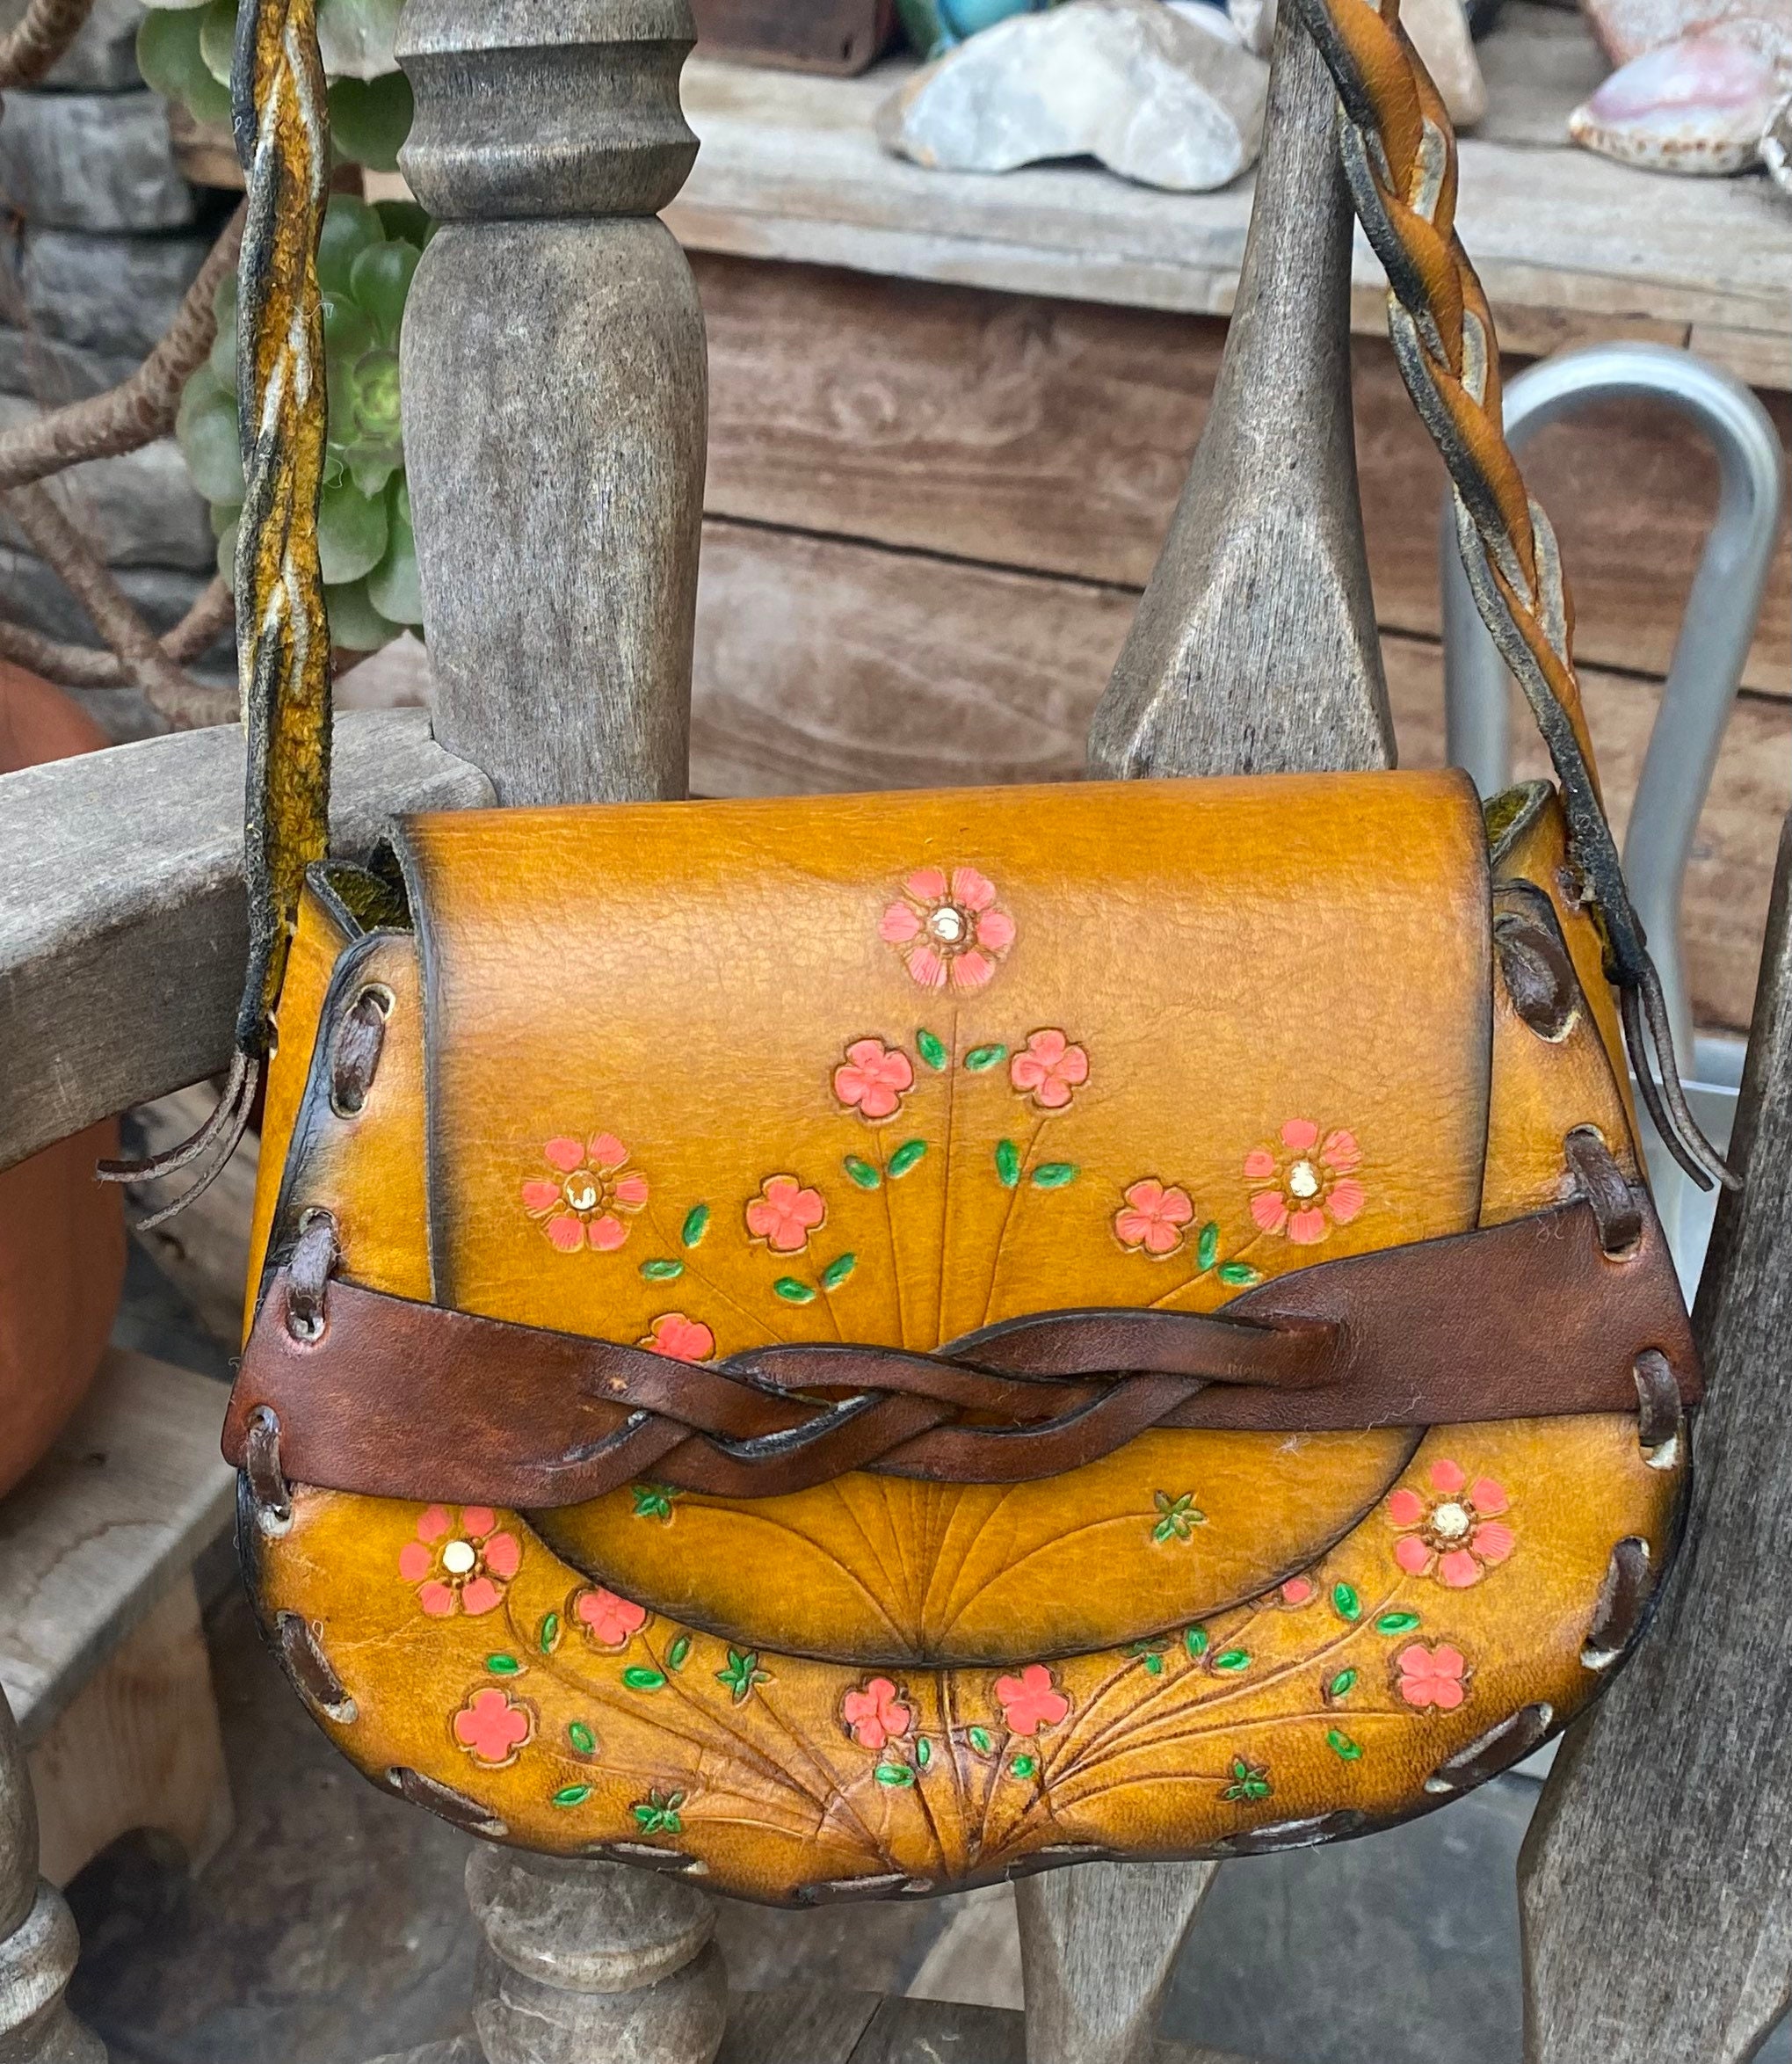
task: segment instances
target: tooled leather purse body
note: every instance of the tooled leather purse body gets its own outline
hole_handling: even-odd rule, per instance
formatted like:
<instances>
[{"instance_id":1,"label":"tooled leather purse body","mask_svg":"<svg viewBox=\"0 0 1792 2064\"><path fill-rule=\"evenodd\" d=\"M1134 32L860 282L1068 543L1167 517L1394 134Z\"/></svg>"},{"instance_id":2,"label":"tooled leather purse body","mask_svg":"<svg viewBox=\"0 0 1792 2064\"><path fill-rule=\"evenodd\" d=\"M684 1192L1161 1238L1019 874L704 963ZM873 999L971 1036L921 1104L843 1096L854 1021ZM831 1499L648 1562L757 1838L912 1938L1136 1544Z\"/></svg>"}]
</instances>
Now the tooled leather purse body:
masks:
<instances>
[{"instance_id":1,"label":"tooled leather purse body","mask_svg":"<svg viewBox=\"0 0 1792 2064\"><path fill-rule=\"evenodd\" d=\"M1455 156L1441 106L1393 20L1353 0L1304 8L1339 84L1357 206L1393 281L1401 362L1452 471L1476 596L1537 711L1560 776L1480 805L1460 774L1309 776L456 814L406 820L366 866L320 862L323 700L300 693L318 658L276 608L290 531L267 536L246 672L262 805L250 818L258 948L231 1092L192 1159L228 1152L279 1012L267 1085L249 1333L224 1443L243 1476L242 1545L261 1623L320 1724L368 1777L485 1835L542 1850L644 1862L767 1900L939 1891L1093 1856L1217 1857L1377 1829L1460 1793L1532 1750L1585 1706L1633 1641L1678 1541L1698 1363L1634 1139L1624 1047L1664 1136L1701 1181L1723 1173L1683 1108L1651 970L1597 800L1551 541L1500 440L1492 327L1451 228ZM256 238L245 247L245 322L271 354L307 291L302 239Z\"/></svg>"}]
</instances>

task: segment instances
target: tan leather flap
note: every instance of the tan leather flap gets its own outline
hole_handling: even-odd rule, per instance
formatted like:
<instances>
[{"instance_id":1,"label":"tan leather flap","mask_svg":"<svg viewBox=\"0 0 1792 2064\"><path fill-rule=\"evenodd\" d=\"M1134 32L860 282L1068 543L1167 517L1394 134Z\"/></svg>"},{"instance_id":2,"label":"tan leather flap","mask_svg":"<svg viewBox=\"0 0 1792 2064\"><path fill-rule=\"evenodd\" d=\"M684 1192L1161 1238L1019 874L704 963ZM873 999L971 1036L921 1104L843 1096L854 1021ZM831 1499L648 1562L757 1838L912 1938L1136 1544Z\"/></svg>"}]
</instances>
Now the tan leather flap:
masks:
<instances>
[{"instance_id":1,"label":"tan leather flap","mask_svg":"<svg viewBox=\"0 0 1792 2064\"><path fill-rule=\"evenodd\" d=\"M661 1348L694 1361L774 1341L852 1340L926 1349L998 1319L1041 1310L1112 1305L1204 1312L1288 1268L1468 1229L1479 1206L1489 1091L1489 890L1480 809L1462 775L1380 774L443 815L410 822L401 834L426 979L432 1252L436 1299L475 1313Z\"/></svg>"}]
</instances>

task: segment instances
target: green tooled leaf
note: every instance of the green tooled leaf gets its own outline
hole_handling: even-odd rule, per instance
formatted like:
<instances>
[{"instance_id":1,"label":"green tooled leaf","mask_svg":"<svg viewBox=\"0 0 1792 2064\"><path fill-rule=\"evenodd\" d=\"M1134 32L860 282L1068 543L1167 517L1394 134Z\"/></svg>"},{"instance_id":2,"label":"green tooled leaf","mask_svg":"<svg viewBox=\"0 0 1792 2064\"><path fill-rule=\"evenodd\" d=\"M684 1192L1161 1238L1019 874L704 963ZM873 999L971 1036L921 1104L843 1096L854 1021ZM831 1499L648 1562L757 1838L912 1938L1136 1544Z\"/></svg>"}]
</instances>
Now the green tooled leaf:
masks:
<instances>
[{"instance_id":1,"label":"green tooled leaf","mask_svg":"<svg viewBox=\"0 0 1792 2064\"><path fill-rule=\"evenodd\" d=\"M1247 1668L1251 1659L1249 1651L1240 1647L1235 1647L1223 1652L1215 1657L1213 1667L1218 1670L1231 1672L1242 1671Z\"/></svg>"},{"instance_id":2,"label":"green tooled leaf","mask_svg":"<svg viewBox=\"0 0 1792 2064\"><path fill-rule=\"evenodd\" d=\"M1385 1635L1396 1635L1410 1632L1420 1625L1420 1616L1414 1612L1404 1610L1396 1610L1382 1614L1375 1622L1375 1631Z\"/></svg>"},{"instance_id":3,"label":"green tooled leaf","mask_svg":"<svg viewBox=\"0 0 1792 2064\"><path fill-rule=\"evenodd\" d=\"M1354 1588L1347 1583L1339 1581L1333 1588L1331 1598L1335 1610L1346 1621L1355 1622L1361 1615L1361 1605L1360 1596Z\"/></svg>"},{"instance_id":4,"label":"green tooled leaf","mask_svg":"<svg viewBox=\"0 0 1792 2064\"><path fill-rule=\"evenodd\" d=\"M505 1676L519 1675L523 1667L518 1658L506 1653L500 1652L487 1655L484 1665L490 1674Z\"/></svg>"},{"instance_id":5,"label":"green tooled leaf","mask_svg":"<svg viewBox=\"0 0 1792 2064\"><path fill-rule=\"evenodd\" d=\"M920 1057L928 1067L937 1072L944 1069L947 1061L947 1050L936 1035L925 1028L919 1028L916 1035L916 1045Z\"/></svg>"},{"instance_id":6,"label":"green tooled leaf","mask_svg":"<svg viewBox=\"0 0 1792 2064\"><path fill-rule=\"evenodd\" d=\"M1346 1668L1339 1672L1325 1687L1325 1696L1331 1700L1341 1700L1353 1689L1358 1680L1359 1672L1353 1668Z\"/></svg>"},{"instance_id":7,"label":"green tooled leaf","mask_svg":"<svg viewBox=\"0 0 1792 2064\"><path fill-rule=\"evenodd\" d=\"M1012 1140L1005 1138L998 1143L993 1154L998 1179L1005 1187L1013 1188L1019 1182L1021 1161L1019 1152Z\"/></svg>"},{"instance_id":8,"label":"green tooled leaf","mask_svg":"<svg viewBox=\"0 0 1792 2064\"><path fill-rule=\"evenodd\" d=\"M993 1745L991 1737L988 1731L980 1726L974 1726L968 1729L966 1738L969 1745L977 1754L986 1755L991 1753Z\"/></svg>"},{"instance_id":9,"label":"green tooled leaf","mask_svg":"<svg viewBox=\"0 0 1792 2064\"><path fill-rule=\"evenodd\" d=\"M1339 1758L1346 1761L1360 1760L1363 1753L1360 1745L1336 1727L1327 1730L1327 1743Z\"/></svg>"},{"instance_id":10,"label":"green tooled leaf","mask_svg":"<svg viewBox=\"0 0 1792 2064\"><path fill-rule=\"evenodd\" d=\"M929 1765L932 1756L931 1744L924 1738L918 1740L916 1747L916 1761L918 1767L924 1769Z\"/></svg>"},{"instance_id":11,"label":"green tooled leaf","mask_svg":"<svg viewBox=\"0 0 1792 2064\"><path fill-rule=\"evenodd\" d=\"M875 1190L880 1187L882 1180L876 1168L860 1158L848 1155L844 1161L844 1167L851 1181L862 1190Z\"/></svg>"},{"instance_id":12,"label":"green tooled leaf","mask_svg":"<svg viewBox=\"0 0 1792 2064\"><path fill-rule=\"evenodd\" d=\"M702 1240L710 1221L710 1209L706 1203L699 1203L692 1208L685 1218L681 1231L682 1243L687 1247L693 1247Z\"/></svg>"},{"instance_id":13,"label":"green tooled leaf","mask_svg":"<svg viewBox=\"0 0 1792 2064\"><path fill-rule=\"evenodd\" d=\"M856 1254L849 1252L839 1256L824 1269L820 1279L823 1288L831 1291L837 1289L847 1280L856 1267Z\"/></svg>"},{"instance_id":14,"label":"green tooled leaf","mask_svg":"<svg viewBox=\"0 0 1792 2064\"><path fill-rule=\"evenodd\" d=\"M639 1690L654 1690L664 1687L666 1682L665 1675L658 1669L643 1666L631 1666L622 1671L622 1682L629 1689Z\"/></svg>"},{"instance_id":15,"label":"green tooled leaf","mask_svg":"<svg viewBox=\"0 0 1792 2064\"><path fill-rule=\"evenodd\" d=\"M1213 1268L1218 1254L1220 1229L1216 1223L1209 1222L1201 1227L1197 1244L1197 1263L1199 1269L1204 1272Z\"/></svg>"},{"instance_id":16,"label":"green tooled leaf","mask_svg":"<svg viewBox=\"0 0 1792 2064\"><path fill-rule=\"evenodd\" d=\"M1006 1057L1008 1050L1004 1043L996 1043L974 1048L965 1056L964 1065L969 1071L976 1072L986 1072L998 1065Z\"/></svg>"},{"instance_id":17,"label":"green tooled leaf","mask_svg":"<svg viewBox=\"0 0 1792 2064\"><path fill-rule=\"evenodd\" d=\"M1038 1768L1037 1759L1034 1755L1024 1754L1014 1757L1009 1766L1011 1773L1018 1778L1025 1780L1034 1777Z\"/></svg>"},{"instance_id":18,"label":"green tooled leaf","mask_svg":"<svg viewBox=\"0 0 1792 2064\"><path fill-rule=\"evenodd\" d=\"M673 1280L684 1273L684 1264L676 1259L652 1259L641 1263L640 1274L649 1281Z\"/></svg>"},{"instance_id":19,"label":"green tooled leaf","mask_svg":"<svg viewBox=\"0 0 1792 2064\"><path fill-rule=\"evenodd\" d=\"M899 1145L889 1159L888 1172L891 1179L897 1179L906 1174L923 1159L927 1151L926 1141L915 1137Z\"/></svg>"},{"instance_id":20,"label":"green tooled leaf","mask_svg":"<svg viewBox=\"0 0 1792 2064\"><path fill-rule=\"evenodd\" d=\"M561 1630L561 1622L558 1613L549 1612L542 1619L538 1632L538 1643L542 1653L552 1653L558 1641Z\"/></svg>"},{"instance_id":21,"label":"green tooled leaf","mask_svg":"<svg viewBox=\"0 0 1792 2064\"><path fill-rule=\"evenodd\" d=\"M1206 1653L1209 1644L1208 1633L1202 1626L1192 1625L1185 1631L1184 1644L1189 1656L1198 1659Z\"/></svg>"},{"instance_id":22,"label":"green tooled leaf","mask_svg":"<svg viewBox=\"0 0 1792 2064\"><path fill-rule=\"evenodd\" d=\"M571 1747L583 1756L595 1754L597 1745L596 1736L589 1726L583 1722L574 1721L569 1725L567 1732Z\"/></svg>"},{"instance_id":23,"label":"green tooled leaf","mask_svg":"<svg viewBox=\"0 0 1792 2064\"><path fill-rule=\"evenodd\" d=\"M581 1805L591 1797L592 1787L585 1784L571 1784L562 1788L552 1795L550 1802L555 1807L568 1808Z\"/></svg>"},{"instance_id":24,"label":"green tooled leaf","mask_svg":"<svg viewBox=\"0 0 1792 2064\"><path fill-rule=\"evenodd\" d=\"M1249 1265L1236 1261L1229 1261L1221 1265L1218 1273L1221 1281L1229 1285L1247 1287L1261 1281L1261 1273Z\"/></svg>"},{"instance_id":25,"label":"green tooled leaf","mask_svg":"<svg viewBox=\"0 0 1792 2064\"><path fill-rule=\"evenodd\" d=\"M680 1634L671 1643L666 1654L666 1663L669 1669L676 1671L681 1669L689 1654L692 1643L689 1634Z\"/></svg>"},{"instance_id":26,"label":"green tooled leaf","mask_svg":"<svg viewBox=\"0 0 1792 2064\"><path fill-rule=\"evenodd\" d=\"M908 1764L896 1762L883 1762L875 1766L874 1776L879 1783L889 1787L897 1788L911 1786L915 1783L915 1772Z\"/></svg>"},{"instance_id":27,"label":"green tooled leaf","mask_svg":"<svg viewBox=\"0 0 1792 2064\"><path fill-rule=\"evenodd\" d=\"M772 1285L775 1295L789 1302L802 1305L813 1301L816 1294L814 1289L794 1278L787 1276L779 1279Z\"/></svg>"},{"instance_id":28,"label":"green tooled leaf","mask_svg":"<svg viewBox=\"0 0 1792 2064\"><path fill-rule=\"evenodd\" d=\"M1065 1162L1052 1162L1041 1165L1033 1172L1032 1181L1036 1188L1047 1190L1061 1188L1074 1181L1080 1171L1077 1164Z\"/></svg>"}]
</instances>

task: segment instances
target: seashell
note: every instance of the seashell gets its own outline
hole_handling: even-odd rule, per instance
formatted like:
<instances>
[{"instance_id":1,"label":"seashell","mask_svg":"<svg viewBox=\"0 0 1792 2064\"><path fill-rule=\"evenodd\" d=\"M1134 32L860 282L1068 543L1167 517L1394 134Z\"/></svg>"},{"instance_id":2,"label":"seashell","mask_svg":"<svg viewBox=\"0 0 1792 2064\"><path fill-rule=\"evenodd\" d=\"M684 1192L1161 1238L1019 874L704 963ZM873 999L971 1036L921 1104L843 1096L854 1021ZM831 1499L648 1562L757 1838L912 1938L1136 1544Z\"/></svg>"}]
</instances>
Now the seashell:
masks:
<instances>
[{"instance_id":1,"label":"seashell","mask_svg":"<svg viewBox=\"0 0 1792 2064\"><path fill-rule=\"evenodd\" d=\"M1614 67L1626 65L1643 54L1691 37L1716 32L1768 50L1782 61L1792 58L1792 0L1582 0L1583 11L1603 51Z\"/></svg>"},{"instance_id":2,"label":"seashell","mask_svg":"<svg viewBox=\"0 0 1792 2064\"><path fill-rule=\"evenodd\" d=\"M1686 175L1723 176L1745 170L1757 164L1760 140L1781 92L1772 55L1730 35L1712 33L1687 37L1641 55L1615 72L1569 118L1572 140L1615 160L1650 170Z\"/></svg>"}]
</instances>

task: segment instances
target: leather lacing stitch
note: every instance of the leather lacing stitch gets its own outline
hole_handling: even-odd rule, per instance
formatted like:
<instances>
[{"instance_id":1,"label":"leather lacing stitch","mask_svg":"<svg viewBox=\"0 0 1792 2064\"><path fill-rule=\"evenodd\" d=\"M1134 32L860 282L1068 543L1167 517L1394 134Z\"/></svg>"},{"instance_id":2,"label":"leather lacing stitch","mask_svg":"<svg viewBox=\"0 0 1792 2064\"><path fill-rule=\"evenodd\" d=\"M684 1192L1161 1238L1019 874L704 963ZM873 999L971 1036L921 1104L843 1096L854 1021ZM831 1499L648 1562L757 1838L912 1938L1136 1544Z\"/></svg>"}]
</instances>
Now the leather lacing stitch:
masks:
<instances>
[{"instance_id":1,"label":"leather lacing stitch","mask_svg":"<svg viewBox=\"0 0 1792 2064\"><path fill-rule=\"evenodd\" d=\"M1597 1130L1589 1125L1574 1128L1564 1138L1563 1151L1580 1191L1594 1214L1602 1253L1610 1260L1629 1259L1639 1251L1643 1230L1643 1209L1639 1191L1622 1169Z\"/></svg>"},{"instance_id":2,"label":"leather lacing stitch","mask_svg":"<svg viewBox=\"0 0 1792 2064\"><path fill-rule=\"evenodd\" d=\"M368 984L359 992L339 1021L331 1056L330 1107L338 1117L354 1117L363 1110L374 1082L382 1052L387 1025L395 1001L390 990L380 984Z\"/></svg>"},{"instance_id":3,"label":"leather lacing stitch","mask_svg":"<svg viewBox=\"0 0 1792 2064\"><path fill-rule=\"evenodd\" d=\"M286 1276L286 1327L294 1341L308 1345L321 1340L328 1326L327 1286L341 1256L335 1220L327 1210L315 1206L304 1211ZM269 1535L285 1534L294 1522L291 1493L281 1462L279 1420L271 1408L262 1405L250 1414L244 1446L243 1468L259 1528Z\"/></svg>"},{"instance_id":4,"label":"leather lacing stitch","mask_svg":"<svg viewBox=\"0 0 1792 2064\"><path fill-rule=\"evenodd\" d=\"M1640 1252L1643 1232L1642 1206L1637 1188L1627 1177L1595 1128L1582 1125L1567 1134L1563 1152L1581 1192L1594 1214L1602 1251L1609 1260L1622 1261ZM1680 1386L1667 1355L1656 1347L1639 1350L1632 1363L1638 1399L1638 1443L1649 1467L1665 1471L1679 1464L1685 1411Z\"/></svg>"}]
</instances>

